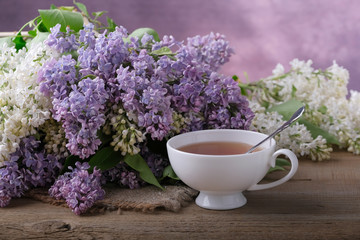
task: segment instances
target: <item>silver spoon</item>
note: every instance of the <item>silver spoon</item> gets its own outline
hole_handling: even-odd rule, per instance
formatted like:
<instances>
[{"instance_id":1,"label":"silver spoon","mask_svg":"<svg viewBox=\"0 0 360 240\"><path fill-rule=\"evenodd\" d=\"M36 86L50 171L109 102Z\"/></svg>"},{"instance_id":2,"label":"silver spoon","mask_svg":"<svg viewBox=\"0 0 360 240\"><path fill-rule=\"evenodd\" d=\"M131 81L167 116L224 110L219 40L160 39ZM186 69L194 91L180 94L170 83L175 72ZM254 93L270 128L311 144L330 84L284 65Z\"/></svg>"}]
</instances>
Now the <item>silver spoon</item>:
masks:
<instances>
[{"instance_id":1,"label":"silver spoon","mask_svg":"<svg viewBox=\"0 0 360 240\"><path fill-rule=\"evenodd\" d=\"M288 127L295 121L300 118L303 113L305 109L304 105L303 107L299 108L292 116L291 118L275 131L266 138L257 144L255 145L246 152L247 153L245 154L250 153L253 151L262 144L266 141L282 131Z\"/></svg>"}]
</instances>

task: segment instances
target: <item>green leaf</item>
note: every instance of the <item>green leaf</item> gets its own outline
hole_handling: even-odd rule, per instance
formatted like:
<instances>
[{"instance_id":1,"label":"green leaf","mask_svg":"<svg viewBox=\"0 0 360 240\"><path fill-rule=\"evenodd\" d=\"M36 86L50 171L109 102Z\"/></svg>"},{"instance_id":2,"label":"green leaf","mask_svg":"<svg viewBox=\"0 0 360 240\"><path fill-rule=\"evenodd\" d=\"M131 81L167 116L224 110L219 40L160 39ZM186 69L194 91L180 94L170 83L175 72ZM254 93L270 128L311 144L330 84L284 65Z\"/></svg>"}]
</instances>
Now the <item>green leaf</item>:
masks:
<instances>
[{"instance_id":1,"label":"green leaf","mask_svg":"<svg viewBox=\"0 0 360 240\"><path fill-rule=\"evenodd\" d=\"M163 47L157 50L152 51L151 54L161 55L165 55L174 54L171 50L171 49L167 47Z\"/></svg>"},{"instance_id":2,"label":"green leaf","mask_svg":"<svg viewBox=\"0 0 360 240\"><path fill-rule=\"evenodd\" d=\"M61 26L60 30L64 32L66 32L66 27L68 26L73 30L77 32L78 31L83 28L83 19L82 15L78 12L73 12L61 9L57 9L43 10L39 9L41 10L38 10L42 19L42 22L47 29L48 31L57 24L61 24Z\"/></svg>"},{"instance_id":3,"label":"green leaf","mask_svg":"<svg viewBox=\"0 0 360 240\"><path fill-rule=\"evenodd\" d=\"M176 54L172 52L170 48L166 47L163 47L157 50L152 51L150 54L151 55L156 59L159 56L166 56L170 58L171 60L175 60L176 62L176 58L174 57Z\"/></svg>"},{"instance_id":4,"label":"green leaf","mask_svg":"<svg viewBox=\"0 0 360 240\"><path fill-rule=\"evenodd\" d=\"M112 32L116 30L115 29L117 25L117 24L113 21L114 20L108 17L106 17L107 22L108 26L107 29Z\"/></svg>"},{"instance_id":5,"label":"green leaf","mask_svg":"<svg viewBox=\"0 0 360 240\"><path fill-rule=\"evenodd\" d=\"M269 102L264 100L264 101L261 102L261 106L265 108L267 108L271 105L270 104Z\"/></svg>"},{"instance_id":6,"label":"green leaf","mask_svg":"<svg viewBox=\"0 0 360 240\"><path fill-rule=\"evenodd\" d=\"M93 12L92 14L95 18L96 19L100 17L105 13L107 12L105 11L99 11L97 12Z\"/></svg>"},{"instance_id":7,"label":"green leaf","mask_svg":"<svg viewBox=\"0 0 360 240\"><path fill-rule=\"evenodd\" d=\"M106 147L96 152L96 154L90 158L89 165L90 165L90 169L92 169L96 166L98 168L102 170L106 170L115 167L123 158L123 157L119 151L114 151L112 147Z\"/></svg>"},{"instance_id":8,"label":"green leaf","mask_svg":"<svg viewBox=\"0 0 360 240\"><path fill-rule=\"evenodd\" d=\"M326 139L327 143L331 144L340 145L339 141L338 141L337 137L324 130L310 122L305 119L300 119L299 122L300 123L306 126L306 127L310 132L312 136L314 139L318 136L320 135Z\"/></svg>"},{"instance_id":9,"label":"green leaf","mask_svg":"<svg viewBox=\"0 0 360 240\"><path fill-rule=\"evenodd\" d=\"M291 96L294 98L296 95L297 88L293 85L292 84L292 89Z\"/></svg>"},{"instance_id":10,"label":"green leaf","mask_svg":"<svg viewBox=\"0 0 360 240\"><path fill-rule=\"evenodd\" d=\"M42 19L38 24L36 28L38 32L50 32L46 27L43 22Z\"/></svg>"},{"instance_id":11,"label":"green leaf","mask_svg":"<svg viewBox=\"0 0 360 240\"><path fill-rule=\"evenodd\" d=\"M75 7L73 6L61 6L57 8L60 10L70 11L70 12L75 10Z\"/></svg>"},{"instance_id":12,"label":"green leaf","mask_svg":"<svg viewBox=\"0 0 360 240\"><path fill-rule=\"evenodd\" d=\"M86 7L83 3L77 2L74 0L74 2L73 2L82 13L84 13L85 16L89 17L89 14Z\"/></svg>"},{"instance_id":13,"label":"green leaf","mask_svg":"<svg viewBox=\"0 0 360 240\"><path fill-rule=\"evenodd\" d=\"M163 175L161 179L163 179L167 177L168 177L175 180L180 180L180 179L173 170L172 166L170 165L168 165L168 166L164 168Z\"/></svg>"},{"instance_id":14,"label":"green leaf","mask_svg":"<svg viewBox=\"0 0 360 240\"><path fill-rule=\"evenodd\" d=\"M26 46L26 42L23 38L19 32L15 38L14 37L12 41L15 45L15 47L17 50L21 49Z\"/></svg>"},{"instance_id":15,"label":"green leaf","mask_svg":"<svg viewBox=\"0 0 360 240\"><path fill-rule=\"evenodd\" d=\"M43 43L48 37L50 33L48 32L38 32L34 38L29 42L27 43L27 47L29 48L33 45L39 43Z\"/></svg>"},{"instance_id":16,"label":"green leaf","mask_svg":"<svg viewBox=\"0 0 360 240\"><path fill-rule=\"evenodd\" d=\"M296 110L305 105L302 102L295 99L292 99L288 101L278 105L271 107L273 108L268 109L269 112L275 111L282 115L283 116L285 120L289 120Z\"/></svg>"},{"instance_id":17,"label":"green leaf","mask_svg":"<svg viewBox=\"0 0 360 240\"><path fill-rule=\"evenodd\" d=\"M171 50L171 49L167 47L163 47L157 50L152 51L150 54L153 54L161 56L164 55L174 55L174 54Z\"/></svg>"},{"instance_id":18,"label":"green leaf","mask_svg":"<svg viewBox=\"0 0 360 240\"><path fill-rule=\"evenodd\" d=\"M318 111L323 114L326 114L327 112L327 107L323 105L322 106L318 108Z\"/></svg>"},{"instance_id":19,"label":"green leaf","mask_svg":"<svg viewBox=\"0 0 360 240\"><path fill-rule=\"evenodd\" d=\"M249 96L248 92L249 88L248 84L244 84L240 82L239 81L238 86L239 86L241 91L241 95L245 96Z\"/></svg>"},{"instance_id":20,"label":"green leaf","mask_svg":"<svg viewBox=\"0 0 360 240\"><path fill-rule=\"evenodd\" d=\"M51 31L47 29L45 25L44 25L42 21L40 22L42 23L38 24L37 29L39 32L49 32Z\"/></svg>"},{"instance_id":21,"label":"green leaf","mask_svg":"<svg viewBox=\"0 0 360 240\"><path fill-rule=\"evenodd\" d=\"M277 158L276 160L276 164L274 165L279 166L291 166L291 163L287 160L283 158Z\"/></svg>"},{"instance_id":22,"label":"green leaf","mask_svg":"<svg viewBox=\"0 0 360 240\"><path fill-rule=\"evenodd\" d=\"M33 37L36 37L37 33L37 31L35 30L32 30L28 31L28 34Z\"/></svg>"},{"instance_id":23,"label":"green leaf","mask_svg":"<svg viewBox=\"0 0 360 240\"><path fill-rule=\"evenodd\" d=\"M82 77L81 76L81 80L89 78L93 80L94 78L95 80L96 76L92 74L88 74L90 75L86 75ZM99 134L99 133L98 132L98 134Z\"/></svg>"},{"instance_id":24,"label":"green leaf","mask_svg":"<svg viewBox=\"0 0 360 240\"><path fill-rule=\"evenodd\" d=\"M276 171L282 171L287 170L283 167L286 166L291 166L291 163L287 160L283 158L277 158L276 161L275 167L271 167L268 171L268 173L270 173Z\"/></svg>"},{"instance_id":25,"label":"green leaf","mask_svg":"<svg viewBox=\"0 0 360 240\"><path fill-rule=\"evenodd\" d=\"M303 103L295 99L292 99L288 101L268 109L268 111L275 111L279 113L279 114L283 116L284 120L289 120L295 111L304 105ZM301 124L305 125L308 130L309 130L311 134L314 139L318 136L320 135L326 139L327 143L339 145L339 142L335 136L324 130L312 123L307 120L303 117L302 117L297 121Z\"/></svg>"},{"instance_id":26,"label":"green leaf","mask_svg":"<svg viewBox=\"0 0 360 240\"><path fill-rule=\"evenodd\" d=\"M129 154L125 156L124 160L130 167L139 172L140 177L146 182L150 184L154 185L164 190L164 189L159 183L155 176L154 176L152 172L143 158L138 154L134 155L129 155Z\"/></svg>"},{"instance_id":27,"label":"green leaf","mask_svg":"<svg viewBox=\"0 0 360 240\"><path fill-rule=\"evenodd\" d=\"M132 37L136 37L140 40L141 40L145 33L152 35L155 41L160 42L160 39L158 34L154 29L150 28L141 28L134 30L128 37L129 40Z\"/></svg>"},{"instance_id":28,"label":"green leaf","mask_svg":"<svg viewBox=\"0 0 360 240\"><path fill-rule=\"evenodd\" d=\"M100 148L106 145L111 142L113 138L112 139L112 135L108 135L106 134L101 130L100 129L97 133L97 135L101 142L101 144ZM92 77L94 76L95 77L94 75L88 75L82 78L83 79L89 77L93 79Z\"/></svg>"},{"instance_id":29,"label":"green leaf","mask_svg":"<svg viewBox=\"0 0 360 240\"><path fill-rule=\"evenodd\" d=\"M272 167L268 170L267 174L268 172L268 174L275 171L282 171L286 170L286 169L280 166L274 166L276 167Z\"/></svg>"},{"instance_id":30,"label":"green leaf","mask_svg":"<svg viewBox=\"0 0 360 240\"><path fill-rule=\"evenodd\" d=\"M162 48L153 51L149 54L156 58L156 56L168 56L170 59L175 60L176 60L175 55L176 54L172 52L170 48L166 47L162 47Z\"/></svg>"}]
</instances>

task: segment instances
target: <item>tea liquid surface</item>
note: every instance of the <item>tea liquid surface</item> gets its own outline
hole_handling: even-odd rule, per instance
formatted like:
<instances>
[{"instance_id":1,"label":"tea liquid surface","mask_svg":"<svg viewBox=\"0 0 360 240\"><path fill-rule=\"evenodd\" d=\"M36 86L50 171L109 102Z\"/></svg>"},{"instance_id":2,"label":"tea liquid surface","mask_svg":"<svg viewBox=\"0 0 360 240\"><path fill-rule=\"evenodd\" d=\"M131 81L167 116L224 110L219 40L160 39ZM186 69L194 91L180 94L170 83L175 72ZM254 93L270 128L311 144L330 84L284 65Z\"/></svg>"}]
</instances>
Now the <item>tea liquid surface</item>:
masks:
<instances>
[{"instance_id":1,"label":"tea liquid surface","mask_svg":"<svg viewBox=\"0 0 360 240\"><path fill-rule=\"evenodd\" d=\"M244 143L236 142L224 142L220 141L222 142L205 142L186 145L179 148L178 149L185 152L197 154L212 155L228 155L243 154L247 152L252 146L252 145ZM262 150L260 148L255 150L256 151Z\"/></svg>"}]
</instances>

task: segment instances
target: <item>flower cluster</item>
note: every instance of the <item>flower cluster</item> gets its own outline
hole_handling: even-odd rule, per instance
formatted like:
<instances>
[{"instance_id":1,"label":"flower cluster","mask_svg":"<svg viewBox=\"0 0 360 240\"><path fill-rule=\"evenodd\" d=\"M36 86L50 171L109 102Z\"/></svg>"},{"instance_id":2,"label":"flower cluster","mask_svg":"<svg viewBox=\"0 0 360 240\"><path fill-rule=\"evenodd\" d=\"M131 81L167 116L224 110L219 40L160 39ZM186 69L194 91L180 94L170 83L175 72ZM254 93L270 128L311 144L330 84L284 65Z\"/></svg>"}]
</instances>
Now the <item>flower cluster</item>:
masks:
<instances>
[{"instance_id":1,"label":"flower cluster","mask_svg":"<svg viewBox=\"0 0 360 240\"><path fill-rule=\"evenodd\" d=\"M71 154L86 158L94 154L101 143L96 134L103 124L107 134L112 134L114 150L120 150L124 154L137 154L140 150L138 146L148 136L153 140L161 140L176 133L175 114L181 114L187 125L182 124L182 131L197 130L207 128L238 128L247 129L253 116L246 99L233 79L218 74L216 70L227 61L232 52L222 35L212 33L204 37L197 36L188 40L188 45L180 45L171 37L164 37L163 41L156 43L151 35L145 34L140 41L136 38L125 41L128 37L126 29L121 27L108 34L104 33L96 36L91 25L80 31L78 42L74 41L74 35L69 33L59 35L58 27L54 28L47 41L51 47L64 51L77 49L77 62L69 55L64 55L58 60L51 60L41 69L39 77L40 91L52 99L54 119L61 122L68 140L67 147ZM174 59L165 55L156 55L155 51L165 47L179 46ZM105 116L105 108L108 112Z\"/></svg>"},{"instance_id":2,"label":"flower cluster","mask_svg":"<svg viewBox=\"0 0 360 240\"><path fill-rule=\"evenodd\" d=\"M96 137L97 131L105 121L103 112L107 98L107 93L105 90L104 81L98 77L93 79L89 78L77 79L75 67L75 62L70 55L64 55L57 61L53 59L46 64L41 70L39 74L40 90L44 95L51 96L53 107L53 118L58 121L62 122L68 142L66 146L71 154L80 156L86 158L95 153L97 148L101 141Z\"/></svg>"},{"instance_id":3,"label":"flower cluster","mask_svg":"<svg viewBox=\"0 0 360 240\"><path fill-rule=\"evenodd\" d=\"M150 148L151 143L163 147L167 139L179 133L203 129L222 128L249 129L254 115L245 96L241 95L241 90L236 81L217 72L221 66L228 61L233 52L223 35L211 33L205 36L196 36L188 39L186 44L175 40L172 36L165 36L160 40L148 31L138 35L129 35L125 27L116 27L114 31L98 33L91 23L78 32L72 31L69 26L63 33L60 25L54 26L44 44L40 46L34 44L29 48L16 51L14 47L1 47L0 72L0 168L0 206L6 206L12 197L20 197L28 188L52 185L48 193L56 199L64 199L75 214L82 214L98 200L103 198L105 193L101 186L107 182L114 182L130 188L138 188L147 183L139 176L150 173L156 181L163 179L164 169L170 165L166 154ZM146 164L138 169L148 169L140 174L123 160L129 155L137 155L137 164ZM110 149L117 156L116 163L109 164L103 161L108 155L101 155ZM59 176L60 169L65 173ZM67 169L61 169L64 163Z\"/></svg>"},{"instance_id":4,"label":"flower cluster","mask_svg":"<svg viewBox=\"0 0 360 240\"><path fill-rule=\"evenodd\" d=\"M4 207L8 205L9 204L11 199L15 197L21 197L26 189L28 188L24 182L23 178L24 178L22 173L17 164L16 159L14 160L10 159L10 160L5 162L4 167L0 169L0 207Z\"/></svg>"},{"instance_id":5,"label":"flower cluster","mask_svg":"<svg viewBox=\"0 0 360 240\"><path fill-rule=\"evenodd\" d=\"M0 206L3 207L9 204L10 200L15 197L21 197L27 189L35 187L43 187L53 183L59 172L62 167L62 159L52 154L47 154L40 144L40 141L36 140L33 136L21 139L18 149L14 153L10 154L9 160L4 162L4 167L0 169Z\"/></svg>"},{"instance_id":6,"label":"flower cluster","mask_svg":"<svg viewBox=\"0 0 360 240\"><path fill-rule=\"evenodd\" d=\"M131 189L133 189L141 187L145 182L140 179L137 172L129 168L125 163L121 162L120 163L115 166L115 167L103 172L102 178L102 182L107 183L105 182L110 182L125 186Z\"/></svg>"},{"instance_id":7,"label":"flower cluster","mask_svg":"<svg viewBox=\"0 0 360 240\"><path fill-rule=\"evenodd\" d=\"M90 167L87 162L83 163L77 162L75 168L69 167L72 171L60 176L52 186L49 190L49 195L57 199L65 199L68 205L72 210L75 214L79 215L86 212L97 200L103 199L105 192L101 187L101 173L96 167L93 169L93 173L89 174L88 170Z\"/></svg>"},{"instance_id":8,"label":"flower cluster","mask_svg":"<svg viewBox=\"0 0 360 240\"><path fill-rule=\"evenodd\" d=\"M46 122L39 127L39 132L44 135L43 139L44 147L47 153L49 153L57 156L60 158L65 158L69 156L69 152L66 146L66 143L65 132L60 123L51 118L49 120L45 121Z\"/></svg>"},{"instance_id":9,"label":"flower cluster","mask_svg":"<svg viewBox=\"0 0 360 240\"><path fill-rule=\"evenodd\" d=\"M267 112L266 110L274 106L288 101L294 99L300 101L306 105L305 118L312 124L321 128L334 136L338 141L339 146L360 155L360 137L359 124L360 114L356 107L360 102L359 93L355 91L350 91L350 97L347 98L348 93L347 86L349 78L349 74L347 70L340 66L335 61L330 67L325 70L315 70L312 66L312 61L302 61L295 59L290 62L291 69L286 73L284 67L279 63L273 71L273 75L254 83L250 83L249 88L253 90L250 97L251 101L251 107L255 114L252 129L267 133L272 131L275 126L280 126L284 121L281 115L274 112ZM319 160L328 159L332 150L331 146L324 137L320 135L316 137L312 136L307 128L302 124L297 124L292 126L278 136L279 146L289 148L301 156L308 156L315 160Z\"/></svg>"},{"instance_id":10,"label":"flower cluster","mask_svg":"<svg viewBox=\"0 0 360 240\"><path fill-rule=\"evenodd\" d=\"M298 156L308 156L313 160L319 161L329 159L332 148L327 142L325 138L320 135L315 138L311 135L311 133L303 124L295 123L274 137L277 142L277 148L284 148L289 149L294 152ZM261 132L268 135L274 132L277 128L285 123L282 115L275 111L271 112L266 111L266 108L261 106L258 102L255 101L250 103L251 108L254 110L255 114L250 130Z\"/></svg>"}]
</instances>

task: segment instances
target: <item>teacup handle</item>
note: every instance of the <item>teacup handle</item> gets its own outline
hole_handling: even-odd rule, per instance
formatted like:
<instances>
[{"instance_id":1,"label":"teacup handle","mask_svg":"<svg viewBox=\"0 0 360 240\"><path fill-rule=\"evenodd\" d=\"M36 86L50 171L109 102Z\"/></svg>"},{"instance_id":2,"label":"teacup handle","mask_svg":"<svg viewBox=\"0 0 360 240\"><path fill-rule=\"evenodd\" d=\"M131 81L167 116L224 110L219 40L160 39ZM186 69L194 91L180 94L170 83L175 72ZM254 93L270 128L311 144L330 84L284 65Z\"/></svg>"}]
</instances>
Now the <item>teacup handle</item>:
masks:
<instances>
[{"instance_id":1,"label":"teacup handle","mask_svg":"<svg viewBox=\"0 0 360 240\"><path fill-rule=\"evenodd\" d=\"M290 160L291 164L291 168L287 175L280 179L276 181L270 183L264 184L256 184L247 189L251 191L256 190L261 190L271 188L282 184L291 179L296 172L298 168L298 160L295 154L291 151L287 149L280 149L273 154L272 159L272 164L271 164L274 168L277 156L282 155L282 154L288 156Z\"/></svg>"}]
</instances>

